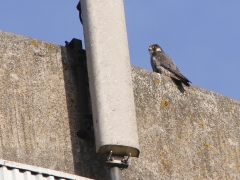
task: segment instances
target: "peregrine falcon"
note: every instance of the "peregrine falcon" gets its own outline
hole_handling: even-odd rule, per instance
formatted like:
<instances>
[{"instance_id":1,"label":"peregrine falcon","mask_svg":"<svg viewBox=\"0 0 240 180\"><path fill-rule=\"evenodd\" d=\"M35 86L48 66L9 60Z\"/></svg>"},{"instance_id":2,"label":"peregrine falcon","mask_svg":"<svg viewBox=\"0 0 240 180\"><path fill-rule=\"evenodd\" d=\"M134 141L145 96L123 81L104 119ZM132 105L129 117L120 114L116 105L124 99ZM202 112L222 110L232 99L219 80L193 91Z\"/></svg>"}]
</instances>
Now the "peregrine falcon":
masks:
<instances>
[{"instance_id":1,"label":"peregrine falcon","mask_svg":"<svg viewBox=\"0 0 240 180\"><path fill-rule=\"evenodd\" d=\"M170 77L178 80L185 84L186 86L190 86L189 82L190 83L191 83L184 75L183 76L173 61L162 49L158 44L154 44L148 47L150 48L148 49L151 57L150 58L151 64L153 71L158 73L163 74Z\"/></svg>"}]
</instances>

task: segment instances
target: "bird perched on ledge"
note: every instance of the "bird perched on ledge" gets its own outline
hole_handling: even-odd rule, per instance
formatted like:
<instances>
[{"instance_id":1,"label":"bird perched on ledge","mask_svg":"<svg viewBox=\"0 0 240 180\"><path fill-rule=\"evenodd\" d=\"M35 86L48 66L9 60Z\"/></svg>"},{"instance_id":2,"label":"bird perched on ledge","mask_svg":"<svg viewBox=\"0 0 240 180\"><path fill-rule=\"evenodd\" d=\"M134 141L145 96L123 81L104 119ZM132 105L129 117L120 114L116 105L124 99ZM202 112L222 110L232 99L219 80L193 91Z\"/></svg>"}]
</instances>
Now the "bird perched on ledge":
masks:
<instances>
[{"instance_id":1,"label":"bird perched on ledge","mask_svg":"<svg viewBox=\"0 0 240 180\"><path fill-rule=\"evenodd\" d=\"M190 81L183 75L181 73L173 61L162 49L158 44L154 44L148 47L150 48L148 49L151 57L150 58L151 64L153 71L158 73L163 74L170 77L178 80L185 84L186 86L190 86L191 81Z\"/></svg>"}]
</instances>

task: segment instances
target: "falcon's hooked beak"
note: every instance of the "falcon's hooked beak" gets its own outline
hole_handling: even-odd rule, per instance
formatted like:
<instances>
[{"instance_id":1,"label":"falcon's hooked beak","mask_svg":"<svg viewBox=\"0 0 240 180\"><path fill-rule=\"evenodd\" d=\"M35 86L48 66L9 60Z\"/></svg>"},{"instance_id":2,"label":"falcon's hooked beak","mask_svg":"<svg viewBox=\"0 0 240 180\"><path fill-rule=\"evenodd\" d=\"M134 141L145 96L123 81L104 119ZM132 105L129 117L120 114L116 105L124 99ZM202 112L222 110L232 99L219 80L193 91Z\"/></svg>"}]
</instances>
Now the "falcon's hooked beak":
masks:
<instances>
[{"instance_id":1,"label":"falcon's hooked beak","mask_svg":"<svg viewBox=\"0 0 240 180\"><path fill-rule=\"evenodd\" d=\"M154 51L153 50L152 46L149 46L148 50L150 54Z\"/></svg>"},{"instance_id":2,"label":"falcon's hooked beak","mask_svg":"<svg viewBox=\"0 0 240 180\"><path fill-rule=\"evenodd\" d=\"M160 51L162 51L161 47L157 44L152 44L154 45L150 45L148 49L150 54L151 54L156 51L162 52Z\"/></svg>"}]
</instances>

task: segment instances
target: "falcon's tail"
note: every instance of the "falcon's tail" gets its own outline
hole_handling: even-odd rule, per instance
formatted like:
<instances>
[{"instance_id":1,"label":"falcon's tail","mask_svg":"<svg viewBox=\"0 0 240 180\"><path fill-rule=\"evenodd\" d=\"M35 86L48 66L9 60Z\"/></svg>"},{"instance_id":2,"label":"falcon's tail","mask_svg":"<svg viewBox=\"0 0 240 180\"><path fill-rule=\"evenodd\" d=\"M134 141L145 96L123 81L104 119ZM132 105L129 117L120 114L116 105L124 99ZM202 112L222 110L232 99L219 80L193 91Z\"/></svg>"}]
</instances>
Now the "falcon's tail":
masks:
<instances>
[{"instance_id":1,"label":"falcon's tail","mask_svg":"<svg viewBox=\"0 0 240 180\"><path fill-rule=\"evenodd\" d=\"M176 77L172 77L180 81L187 86L190 86L191 81L189 80L183 75L179 72L174 71L176 72L174 72L175 76Z\"/></svg>"},{"instance_id":2,"label":"falcon's tail","mask_svg":"<svg viewBox=\"0 0 240 180\"><path fill-rule=\"evenodd\" d=\"M190 83L192 82L188 81L182 81L181 79L181 82L187 86L190 86Z\"/></svg>"},{"instance_id":3,"label":"falcon's tail","mask_svg":"<svg viewBox=\"0 0 240 180\"><path fill-rule=\"evenodd\" d=\"M190 86L191 81L189 81L186 77L181 74L183 76L179 76L180 81L187 86Z\"/></svg>"}]
</instances>

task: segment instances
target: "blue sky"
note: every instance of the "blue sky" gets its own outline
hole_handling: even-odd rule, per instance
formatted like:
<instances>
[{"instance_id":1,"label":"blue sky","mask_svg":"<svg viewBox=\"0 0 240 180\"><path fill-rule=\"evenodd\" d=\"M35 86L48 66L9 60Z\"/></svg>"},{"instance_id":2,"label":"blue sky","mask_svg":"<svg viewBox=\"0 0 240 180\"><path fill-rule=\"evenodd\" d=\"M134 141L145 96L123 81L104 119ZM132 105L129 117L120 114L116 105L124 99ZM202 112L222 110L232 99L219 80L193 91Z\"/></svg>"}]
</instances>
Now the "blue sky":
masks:
<instances>
[{"instance_id":1,"label":"blue sky","mask_svg":"<svg viewBox=\"0 0 240 180\"><path fill-rule=\"evenodd\" d=\"M221 1L217 0L205 1L179 0L178 1L168 0L154 0L150 1L142 0L124 0L125 7L131 64L151 71L149 59L149 54L147 50L150 44L158 43L163 49L174 60L181 72L197 86L240 100L240 6L240 1L235 0L229 1ZM64 45L65 40L69 41L73 38L83 39L83 34L82 27L79 21L76 6L79 0L25 0L21 1L13 0L2 0L0 8L0 30L22 35L57 44Z\"/></svg>"}]
</instances>

